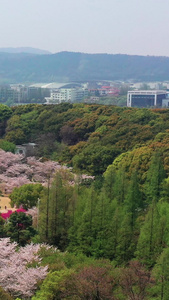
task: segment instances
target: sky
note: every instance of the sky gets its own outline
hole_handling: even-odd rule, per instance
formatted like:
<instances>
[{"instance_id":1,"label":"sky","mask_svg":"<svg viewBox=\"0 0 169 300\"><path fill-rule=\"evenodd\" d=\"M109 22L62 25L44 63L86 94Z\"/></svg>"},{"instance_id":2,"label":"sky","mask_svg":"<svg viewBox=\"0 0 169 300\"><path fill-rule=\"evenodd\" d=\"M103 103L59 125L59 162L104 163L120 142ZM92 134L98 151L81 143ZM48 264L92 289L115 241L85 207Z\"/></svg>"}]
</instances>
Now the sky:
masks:
<instances>
[{"instance_id":1,"label":"sky","mask_svg":"<svg viewBox=\"0 0 169 300\"><path fill-rule=\"evenodd\" d=\"M90 53L99 53L143 55L169 56L169 0L70 0L0 0L0 48L5 47L32 47L47 50L56 53L62 51L68 51Z\"/></svg>"}]
</instances>

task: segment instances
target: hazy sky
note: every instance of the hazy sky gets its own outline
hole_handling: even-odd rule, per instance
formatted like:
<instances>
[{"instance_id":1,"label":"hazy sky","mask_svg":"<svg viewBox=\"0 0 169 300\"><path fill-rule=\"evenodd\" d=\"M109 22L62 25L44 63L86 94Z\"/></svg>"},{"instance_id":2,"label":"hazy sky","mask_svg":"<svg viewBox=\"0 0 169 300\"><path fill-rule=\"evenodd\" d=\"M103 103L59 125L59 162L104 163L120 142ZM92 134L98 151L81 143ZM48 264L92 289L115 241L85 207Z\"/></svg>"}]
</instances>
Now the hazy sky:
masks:
<instances>
[{"instance_id":1,"label":"hazy sky","mask_svg":"<svg viewBox=\"0 0 169 300\"><path fill-rule=\"evenodd\" d=\"M156 55L169 56L169 0L70 0L0 0L0 47L34 47L48 50L54 53L62 51L70 51L92 53L110 53L114 54L119 53L149 55Z\"/></svg>"}]
</instances>

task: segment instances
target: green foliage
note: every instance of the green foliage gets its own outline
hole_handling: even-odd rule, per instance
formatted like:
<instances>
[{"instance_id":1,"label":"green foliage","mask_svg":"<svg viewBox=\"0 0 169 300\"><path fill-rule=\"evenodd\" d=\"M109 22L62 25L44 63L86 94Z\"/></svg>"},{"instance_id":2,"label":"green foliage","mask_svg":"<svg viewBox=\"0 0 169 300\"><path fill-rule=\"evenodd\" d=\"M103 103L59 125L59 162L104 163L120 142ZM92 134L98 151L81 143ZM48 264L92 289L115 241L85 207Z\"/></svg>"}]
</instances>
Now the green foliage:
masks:
<instances>
[{"instance_id":1,"label":"green foliage","mask_svg":"<svg viewBox=\"0 0 169 300\"><path fill-rule=\"evenodd\" d=\"M12 108L12 114L7 123L5 140L12 140L16 142L29 141L37 141L38 147L38 154L47 157L52 157L73 166L75 173L87 173L96 175L94 183L79 184L77 187L72 184L73 175L69 172L58 172L53 182L51 178L48 178L48 184L40 196L42 186L28 185L14 190L11 197L13 204L22 205L27 208L37 204L37 199L40 198L39 209L38 236L34 239L56 245L61 250L67 250L71 252L61 258L54 254L49 258L45 257L43 262L49 263L52 271L65 271L71 267L75 273L78 263L87 264L83 255L97 259L103 258L112 260L114 265L125 265L132 259L136 258L145 263L148 268L154 267L163 251L169 247L168 223L169 217L168 197L169 193L169 110L153 110L97 105L73 104L47 106L33 105ZM16 240L18 233L14 224L12 229L6 231ZM32 237L27 232L23 233L23 244ZM22 235L19 231L20 238L22 243ZM124 294L120 299L125 299ZM9 228L10 224L4 227Z\"/></svg>"},{"instance_id":2,"label":"green foliage","mask_svg":"<svg viewBox=\"0 0 169 300\"><path fill-rule=\"evenodd\" d=\"M0 216L0 237L3 238L5 234L4 229L5 220Z\"/></svg>"},{"instance_id":3,"label":"green foliage","mask_svg":"<svg viewBox=\"0 0 169 300\"><path fill-rule=\"evenodd\" d=\"M164 179L166 175L163 165L160 152L155 152L152 156L149 169L147 173L147 179L145 185L145 192L148 200L150 201L155 200L153 201L158 201L160 194L161 188L161 184Z\"/></svg>"},{"instance_id":4,"label":"green foliage","mask_svg":"<svg viewBox=\"0 0 169 300\"><path fill-rule=\"evenodd\" d=\"M6 130L6 126L7 120L11 117L12 113L12 110L7 106L3 104L0 104L0 137L2 138L4 135Z\"/></svg>"},{"instance_id":5,"label":"green foliage","mask_svg":"<svg viewBox=\"0 0 169 300\"><path fill-rule=\"evenodd\" d=\"M65 286L64 283L66 280L70 280L71 277L74 272L71 270L62 270L58 271L55 271L49 274L42 284L41 288L32 299L33 300L46 300L46 299L50 300L63 299L62 295L65 290Z\"/></svg>"},{"instance_id":6,"label":"green foliage","mask_svg":"<svg viewBox=\"0 0 169 300\"><path fill-rule=\"evenodd\" d=\"M25 184L18 188L17 187L13 189L13 190L9 197L10 197L11 201L11 206L14 207L14 206L18 207L22 206L26 210L33 207L37 205L38 200L43 189L42 185L40 184Z\"/></svg>"},{"instance_id":7,"label":"green foliage","mask_svg":"<svg viewBox=\"0 0 169 300\"><path fill-rule=\"evenodd\" d=\"M85 256L80 254L76 255L66 252L61 252L57 250L50 249L46 250L43 246L40 251L40 255L42 258L42 265L47 264L49 268L50 272L47 276L43 283L40 287L40 289L32 299L72 299L73 296L84 297L88 293L91 297L92 293L96 293L97 281L99 284L99 289L101 293L107 293L107 289L111 294L113 289L115 280L112 276L113 269L110 261L106 260L95 260L92 258L88 258Z\"/></svg>"},{"instance_id":8,"label":"green foliage","mask_svg":"<svg viewBox=\"0 0 169 300\"><path fill-rule=\"evenodd\" d=\"M165 248L167 249L164 249L160 256L159 256L156 264L153 269L152 274L152 276L155 280L155 284L153 288L151 290L152 296L153 294L153 299L158 299L167 300L169 297L169 284L168 286L169 280L169 248Z\"/></svg>"},{"instance_id":9,"label":"green foliage","mask_svg":"<svg viewBox=\"0 0 169 300\"><path fill-rule=\"evenodd\" d=\"M29 215L24 214L26 213L21 212L17 213L17 212L13 213L12 213L8 221L4 228L6 236L10 237L12 241L16 241L19 245L24 246L26 245L26 243L30 242L32 237L34 236L36 232L32 226L32 217Z\"/></svg>"},{"instance_id":10,"label":"green foliage","mask_svg":"<svg viewBox=\"0 0 169 300\"><path fill-rule=\"evenodd\" d=\"M158 203L157 205L155 202L150 205L146 216L145 221L141 229L141 230L137 246L137 250L136 253L137 257L145 263L150 266L154 265L155 262L158 257L161 253L163 249L164 248L169 245L169 237L168 230L169 222L168 224L169 216L169 204L166 202Z\"/></svg>"},{"instance_id":11,"label":"green foliage","mask_svg":"<svg viewBox=\"0 0 169 300\"><path fill-rule=\"evenodd\" d=\"M132 219L130 214L125 214L127 215L124 215L122 220L121 225L119 228L117 237L116 254L116 261L120 264L130 261L134 256L135 246L134 239L134 235L132 223Z\"/></svg>"},{"instance_id":12,"label":"green foliage","mask_svg":"<svg viewBox=\"0 0 169 300\"><path fill-rule=\"evenodd\" d=\"M109 146L102 146L98 144L90 144L89 146L85 147L82 153L80 153L73 158L73 165L75 169L82 169L86 172L92 175L97 175L101 173L106 169L108 165L112 163L114 159L119 153L119 152L116 148Z\"/></svg>"},{"instance_id":13,"label":"green foliage","mask_svg":"<svg viewBox=\"0 0 169 300\"><path fill-rule=\"evenodd\" d=\"M5 151L8 152L16 153L15 152L16 147L15 144L12 143L3 139L1 139L0 142L0 148Z\"/></svg>"},{"instance_id":14,"label":"green foliage","mask_svg":"<svg viewBox=\"0 0 169 300\"><path fill-rule=\"evenodd\" d=\"M123 106L121 107L126 106L127 102L127 92L125 92L125 95L118 96L114 96L110 97L110 96L103 97L99 97L99 100L96 102L99 104L108 105L112 105Z\"/></svg>"},{"instance_id":15,"label":"green foliage","mask_svg":"<svg viewBox=\"0 0 169 300\"><path fill-rule=\"evenodd\" d=\"M2 287L0 287L0 299L5 300L12 300L13 299L10 295L10 294L5 291L4 291Z\"/></svg>"},{"instance_id":16,"label":"green foliage","mask_svg":"<svg viewBox=\"0 0 169 300\"><path fill-rule=\"evenodd\" d=\"M3 104L0 104L0 122L2 122L10 118L12 114L12 112L11 108L10 108L7 106Z\"/></svg>"},{"instance_id":17,"label":"green foliage","mask_svg":"<svg viewBox=\"0 0 169 300\"><path fill-rule=\"evenodd\" d=\"M129 212L131 215L131 225L133 228L134 224L134 218L135 220L137 216L139 211L144 208L144 204L142 200L142 195L140 191L139 186L137 174L137 170L135 170L132 174L130 180L129 186L128 189L125 199L125 204L127 212Z\"/></svg>"},{"instance_id":18,"label":"green foliage","mask_svg":"<svg viewBox=\"0 0 169 300\"><path fill-rule=\"evenodd\" d=\"M159 110L137 109L131 108L100 105L71 104L67 103L63 104L47 106L34 104L24 105L12 108L7 108L10 113L4 116L5 120L2 125L2 135L6 134L4 139L15 144L21 144L25 142L33 142L37 143L37 155L48 157L52 157L60 161L68 164L81 171L99 175L103 173L109 165L117 158L120 153L128 155L127 161L123 162L126 157L122 156L122 163L128 168L134 168L138 167L139 177L142 170L146 172L149 163L150 157L154 147L164 152L166 157L169 150L169 135L167 130L169 129L168 110ZM169 163L164 160L165 168Z\"/></svg>"},{"instance_id":19,"label":"green foliage","mask_svg":"<svg viewBox=\"0 0 169 300\"><path fill-rule=\"evenodd\" d=\"M145 56L120 54L90 54L69 52L65 51L60 53L44 55L37 55L17 53L14 54L10 53L0 53L0 66L3 76L1 79L1 83L19 83L24 81L27 82L59 82L86 81L101 80L105 79L110 80L114 80L127 81L133 78L137 81L163 81L168 80L168 73L169 61L168 57ZM122 94L127 91L123 86Z\"/></svg>"},{"instance_id":20,"label":"green foliage","mask_svg":"<svg viewBox=\"0 0 169 300\"><path fill-rule=\"evenodd\" d=\"M68 229L71 225L72 219L72 215L74 212L73 188L68 182L68 180L71 180L72 174L66 170L62 175L57 173L50 189L50 178L48 184L48 188L45 189L43 194L40 200L40 205L39 228L39 233L42 241L52 243L59 246L60 249L64 250L68 243L67 239Z\"/></svg>"}]
</instances>

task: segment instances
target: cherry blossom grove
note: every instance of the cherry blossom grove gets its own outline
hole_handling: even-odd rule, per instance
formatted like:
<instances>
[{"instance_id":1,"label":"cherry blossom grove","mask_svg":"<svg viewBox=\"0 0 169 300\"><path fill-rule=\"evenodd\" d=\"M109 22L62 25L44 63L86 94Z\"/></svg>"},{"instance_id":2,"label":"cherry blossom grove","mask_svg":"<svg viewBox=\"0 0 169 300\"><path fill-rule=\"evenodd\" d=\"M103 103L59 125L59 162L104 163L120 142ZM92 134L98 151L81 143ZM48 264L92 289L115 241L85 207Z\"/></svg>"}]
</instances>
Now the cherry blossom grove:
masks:
<instances>
[{"instance_id":1,"label":"cherry blossom grove","mask_svg":"<svg viewBox=\"0 0 169 300\"><path fill-rule=\"evenodd\" d=\"M50 177L50 182L56 172L60 172L64 177L64 172L67 170L71 171L71 169L65 166L61 166L58 162L48 160L43 162L39 160L34 157L28 157L25 159L22 155L14 154L10 152L6 152L0 149L0 189L6 194L11 193L14 187L19 187L25 184L34 183L40 183L46 185ZM72 173L72 178L70 181L70 185L84 180L89 179L93 180L94 178L93 176L83 175L78 176L79 179L77 181L77 175Z\"/></svg>"},{"instance_id":2,"label":"cherry blossom grove","mask_svg":"<svg viewBox=\"0 0 169 300\"><path fill-rule=\"evenodd\" d=\"M68 169L67 167L63 166L56 162L48 160L49 161L42 162L34 157L29 157L23 160L23 157L20 155L7 152L0 150L0 189L8 194L12 192L13 188L22 186L23 184L34 183L38 182L44 184L47 182L48 178L53 176L57 171L61 170Z\"/></svg>"}]
</instances>

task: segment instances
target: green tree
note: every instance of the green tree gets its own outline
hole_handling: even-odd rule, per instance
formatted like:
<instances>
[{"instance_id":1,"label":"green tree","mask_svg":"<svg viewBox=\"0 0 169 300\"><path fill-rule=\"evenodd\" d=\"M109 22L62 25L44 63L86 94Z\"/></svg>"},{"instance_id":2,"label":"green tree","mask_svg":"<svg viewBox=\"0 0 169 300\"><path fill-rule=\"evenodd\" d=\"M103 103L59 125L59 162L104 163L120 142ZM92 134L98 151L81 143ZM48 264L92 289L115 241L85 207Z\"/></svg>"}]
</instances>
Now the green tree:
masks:
<instances>
[{"instance_id":1,"label":"green tree","mask_svg":"<svg viewBox=\"0 0 169 300\"><path fill-rule=\"evenodd\" d=\"M59 299L58 300L64 299L63 296L63 292L64 292L66 288L65 283L66 280L70 280L72 275L75 272L72 270L64 269L66 270L56 271L49 273L41 286L39 292L38 290L36 294L33 298L32 296L32 300L44 300L48 299L53 300Z\"/></svg>"},{"instance_id":2,"label":"green tree","mask_svg":"<svg viewBox=\"0 0 169 300\"><path fill-rule=\"evenodd\" d=\"M10 118L12 114L12 112L11 108L10 108L7 106L3 104L0 104L0 122L4 121Z\"/></svg>"},{"instance_id":3,"label":"green tree","mask_svg":"<svg viewBox=\"0 0 169 300\"><path fill-rule=\"evenodd\" d=\"M128 189L127 194L125 198L125 204L127 212L131 214L131 225L132 229L134 227L134 223L138 215L138 214L143 207L142 195L140 191L139 186L137 174L137 170L136 170L132 173Z\"/></svg>"},{"instance_id":4,"label":"green tree","mask_svg":"<svg viewBox=\"0 0 169 300\"><path fill-rule=\"evenodd\" d=\"M6 126L7 120L11 117L12 113L11 107L10 109L8 106L7 106L3 104L0 104L0 137L3 137L5 133Z\"/></svg>"},{"instance_id":5,"label":"green tree","mask_svg":"<svg viewBox=\"0 0 169 300\"><path fill-rule=\"evenodd\" d=\"M116 201L120 204L122 204L124 203L127 192L128 185L128 181L126 177L126 174L124 168L119 168L116 172L116 174L114 186L114 197L118 200Z\"/></svg>"},{"instance_id":6,"label":"green tree","mask_svg":"<svg viewBox=\"0 0 169 300\"><path fill-rule=\"evenodd\" d=\"M6 236L10 237L12 241L16 241L19 245L23 246L27 243L30 242L31 238L35 235L36 231L35 230L32 226L32 217L29 215L24 214L26 213L20 212L21 213L14 212L16 213L12 213L5 227L4 226Z\"/></svg>"},{"instance_id":7,"label":"green tree","mask_svg":"<svg viewBox=\"0 0 169 300\"><path fill-rule=\"evenodd\" d=\"M67 245L68 241L67 240L68 230L72 223L72 217L73 209L72 211L73 199L73 195L74 187L68 182L71 178L72 174L66 171L63 173L65 174L57 173L50 187L50 180L49 178L48 186L44 191L44 192L40 199L39 226L38 224L40 237L42 241L53 243L63 250Z\"/></svg>"},{"instance_id":8,"label":"green tree","mask_svg":"<svg viewBox=\"0 0 169 300\"><path fill-rule=\"evenodd\" d=\"M149 169L147 173L147 178L145 184L145 193L147 197L147 201L150 203L153 201L158 201L160 197L160 193L162 188L162 182L166 176L166 174L163 165L162 158L162 154L158 151L156 151L152 157L151 160Z\"/></svg>"},{"instance_id":9,"label":"green tree","mask_svg":"<svg viewBox=\"0 0 169 300\"><path fill-rule=\"evenodd\" d=\"M5 221L0 215L0 238L3 238L4 236L4 227Z\"/></svg>"},{"instance_id":10,"label":"green tree","mask_svg":"<svg viewBox=\"0 0 169 300\"><path fill-rule=\"evenodd\" d=\"M9 197L10 197L11 201L11 205L13 208L15 204L16 206L17 207L23 206L22 207L26 210L33 207L34 206L36 206L41 193L43 189L43 186L40 184L25 184L18 188L19 187L15 187Z\"/></svg>"},{"instance_id":11,"label":"green tree","mask_svg":"<svg viewBox=\"0 0 169 300\"><path fill-rule=\"evenodd\" d=\"M107 169L104 173L103 175L104 179L104 189L105 193L110 200L112 200L115 196L115 191L114 193L116 179L117 173L115 169L112 165L109 165Z\"/></svg>"},{"instance_id":12,"label":"green tree","mask_svg":"<svg viewBox=\"0 0 169 300\"><path fill-rule=\"evenodd\" d=\"M101 249L102 251L100 256L111 259L112 260L116 260L118 256L118 252L119 236L121 233L121 226L124 216L122 208L115 202L117 201L113 201L112 203L107 206L107 211L105 221L104 219L103 229L99 232L98 237L100 236L102 248Z\"/></svg>"},{"instance_id":13,"label":"green tree","mask_svg":"<svg viewBox=\"0 0 169 300\"><path fill-rule=\"evenodd\" d=\"M160 203L156 204L154 201L150 206L147 213L144 224L143 225L141 229L140 236L138 242L136 254L139 260L141 260L145 263L150 266L154 265L155 262L157 258L158 257L169 242L169 235L168 231L169 221L169 204L164 202L165 203Z\"/></svg>"},{"instance_id":14,"label":"green tree","mask_svg":"<svg viewBox=\"0 0 169 300\"><path fill-rule=\"evenodd\" d=\"M103 226L104 220L103 204L99 205L99 200L97 191L94 186L88 187L81 187L78 196L73 225L69 231L69 241L70 241L68 249L73 252L77 252L81 251L87 255L93 255L96 257L100 257L100 251L103 251L100 247L101 237L100 230L101 232Z\"/></svg>"},{"instance_id":15,"label":"green tree","mask_svg":"<svg viewBox=\"0 0 169 300\"><path fill-rule=\"evenodd\" d=\"M162 186L160 196L160 201L165 201L167 202L169 198L169 177L165 179L164 179L162 183Z\"/></svg>"},{"instance_id":16,"label":"green tree","mask_svg":"<svg viewBox=\"0 0 169 300\"><path fill-rule=\"evenodd\" d=\"M15 152L16 147L15 144L14 144L10 142L5 140L6 139L1 139L0 142L0 148L5 151L8 152L16 153Z\"/></svg>"},{"instance_id":17,"label":"green tree","mask_svg":"<svg viewBox=\"0 0 169 300\"><path fill-rule=\"evenodd\" d=\"M75 249L77 249L88 255L91 255L91 247L93 239L92 237L93 233L93 227L94 215L96 211L95 200L95 195L94 195L92 190L87 188L83 188L83 194L85 191L85 194L81 195L79 195L78 200L79 203L75 214L74 225L72 229L71 227L71 233L70 237L73 239L70 242L70 250L74 244L75 246L76 244ZM83 206L83 210L81 210L82 208Z\"/></svg>"},{"instance_id":18,"label":"green tree","mask_svg":"<svg viewBox=\"0 0 169 300\"><path fill-rule=\"evenodd\" d=\"M152 289L151 291L152 293L153 299L168 300L169 298L169 248L167 247L168 248L164 249L160 256L158 258L157 262L152 271L152 276L155 280L155 285Z\"/></svg>"},{"instance_id":19,"label":"green tree","mask_svg":"<svg viewBox=\"0 0 169 300\"><path fill-rule=\"evenodd\" d=\"M109 146L105 146L101 145L98 143L89 143L81 152L74 156L73 161L73 165L75 169L78 169L83 170L93 175L99 175L99 174L104 172L108 166L112 163L114 159L120 152L118 149L110 145Z\"/></svg>"},{"instance_id":20,"label":"green tree","mask_svg":"<svg viewBox=\"0 0 169 300\"><path fill-rule=\"evenodd\" d=\"M131 214L129 213L127 214L125 213L122 220L121 225L118 232L117 244L116 251L116 261L121 264L130 260L134 257L134 253L136 245L134 239L134 235L133 228L131 224Z\"/></svg>"}]
</instances>

